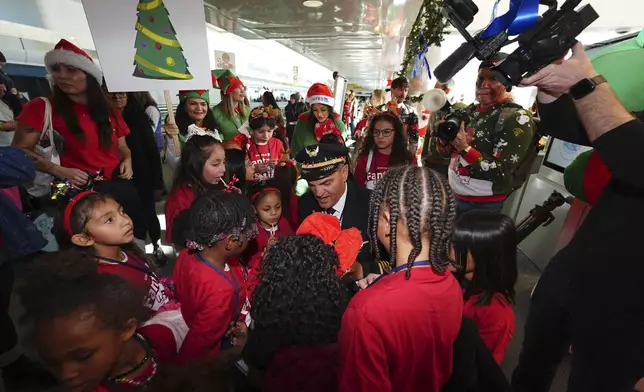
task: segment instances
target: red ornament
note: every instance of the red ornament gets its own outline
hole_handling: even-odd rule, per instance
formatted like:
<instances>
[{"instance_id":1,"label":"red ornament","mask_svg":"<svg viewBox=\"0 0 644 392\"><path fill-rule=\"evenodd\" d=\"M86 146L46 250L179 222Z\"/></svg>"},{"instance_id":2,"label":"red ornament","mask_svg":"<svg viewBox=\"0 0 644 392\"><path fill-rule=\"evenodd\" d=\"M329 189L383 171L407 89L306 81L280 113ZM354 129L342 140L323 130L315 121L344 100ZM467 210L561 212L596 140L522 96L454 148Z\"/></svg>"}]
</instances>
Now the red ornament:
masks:
<instances>
[{"instance_id":1,"label":"red ornament","mask_svg":"<svg viewBox=\"0 0 644 392\"><path fill-rule=\"evenodd\" d=\"M155 45L155 47L157 50L161 50L162 49L162 45L161 44L157 42Z\"/></svg>"},{"instance_id":2,"label":"red ornament","mask_svg":"<svg viewBox=\"0 0 644 392\"><path fill-rule=\"evenodd\" d=\"M153 16L151 15L150 14L149 18L148 18L151 23L154 23L155 20Z\"/></svg>"}]
</instances>

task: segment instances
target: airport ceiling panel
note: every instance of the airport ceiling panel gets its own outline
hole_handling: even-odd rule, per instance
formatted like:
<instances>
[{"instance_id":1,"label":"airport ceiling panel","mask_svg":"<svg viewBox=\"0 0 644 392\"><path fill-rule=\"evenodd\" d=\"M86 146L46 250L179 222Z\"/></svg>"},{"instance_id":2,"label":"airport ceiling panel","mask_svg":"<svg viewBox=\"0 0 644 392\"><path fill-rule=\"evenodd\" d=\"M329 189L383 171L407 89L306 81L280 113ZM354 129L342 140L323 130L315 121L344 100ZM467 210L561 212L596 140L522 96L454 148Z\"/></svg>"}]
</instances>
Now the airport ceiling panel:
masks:
<instances>
[{"instance_id":1,"label":"airport ceiling panel","mask_svg":"<svg viewBox=\"0 0 644 392\"><path fill-rule=\"evenodd\" d=\"M218 27L247 39L273 39L332 70L336 70L351 82L369 89L384 87L384 83L391 72L398 69L404 53L404 39L408 34L421 6L422 0L244 0L205 0L208 22ZM328 80L330 75L320 75L320 81Z\"/></svg>"}]
</instances>

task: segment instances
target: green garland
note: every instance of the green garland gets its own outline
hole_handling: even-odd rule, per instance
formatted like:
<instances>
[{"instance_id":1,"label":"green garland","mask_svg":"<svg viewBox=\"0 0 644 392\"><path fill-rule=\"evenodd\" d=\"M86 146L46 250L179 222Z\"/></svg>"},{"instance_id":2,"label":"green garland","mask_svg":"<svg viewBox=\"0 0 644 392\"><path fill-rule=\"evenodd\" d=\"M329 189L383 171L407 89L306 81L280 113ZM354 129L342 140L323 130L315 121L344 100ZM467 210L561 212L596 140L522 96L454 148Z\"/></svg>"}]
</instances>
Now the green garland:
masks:
<instances>
[{"instance_id":1,"label":"green garland","mask_svg":"<svg viewBox=\"0 0 644 392\"><path fill-rule=\"evenodd\" d=\"M396 74L399 76L407 76L413 61L420 50L420 37L423 37L425 42L430 46L440 46L448 22L442 14L443 4L443 0L424 0L418 15L407 38L408 47L401 65L401 70ZM412 102L417 102L423 99L422 93L420 96L407 98Z\"/></svg>"}]
</instances>

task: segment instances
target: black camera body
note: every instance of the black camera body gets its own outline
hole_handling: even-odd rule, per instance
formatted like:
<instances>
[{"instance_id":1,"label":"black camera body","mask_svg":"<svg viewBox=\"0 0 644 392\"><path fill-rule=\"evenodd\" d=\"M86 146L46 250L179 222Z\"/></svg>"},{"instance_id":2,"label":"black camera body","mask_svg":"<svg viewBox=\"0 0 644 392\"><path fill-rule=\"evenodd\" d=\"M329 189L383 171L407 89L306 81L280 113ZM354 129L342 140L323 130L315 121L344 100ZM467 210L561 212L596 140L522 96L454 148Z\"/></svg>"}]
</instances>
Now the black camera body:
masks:
<instances>
[{"instance_id":1,"label":"black camera body","mask_svg":"<svg viewBox=\"0 0 644 392\"><path fill-rule=\"evenodd\" d=\"M541 4L549 5L549 9L540 18L536 25L511 40L504 31L490 37L482 37L480 32L473 37L467 32L466 27L471 23L478 10L472 0L444 0L443 14L467 41L436 68L433 73L442 84L450 79L475 57L481 61L489 59L503 47L517 41L520 46L502 62L492 67L495 77L508 88L519 85L521 80L562 57L576 44L576 37L599 17L591 5L586 5L576 12L575 8L582 0L566 0L558 11L556 0L540 0Z\"/></svg>"},{"instance_id":2,"label":"black camera body","mask_svg":"<svg viewBox=\"0 0 644 392\"><path fill-rule=\"evenodd\" d=\"M418 124L418 117L416 113L412 112L407 115L405 122L406 127L409 140L415 142L419 141Z\"/></svg>"},{"instance_id":3,"label":"black camera body","mask_svg":"<svg viewBox=\"0 0 644 392\"><path fill-rule=\"evenodd\" d=\"M470 120L470 112L469 108L455 109L450 106L449 112L442 123L438 124L435 131L435 135L442 140L446 142L450 142L454 140L458 134L460 129L461 123L465 121L466 125Z\"/></svg>"}]
</instances>

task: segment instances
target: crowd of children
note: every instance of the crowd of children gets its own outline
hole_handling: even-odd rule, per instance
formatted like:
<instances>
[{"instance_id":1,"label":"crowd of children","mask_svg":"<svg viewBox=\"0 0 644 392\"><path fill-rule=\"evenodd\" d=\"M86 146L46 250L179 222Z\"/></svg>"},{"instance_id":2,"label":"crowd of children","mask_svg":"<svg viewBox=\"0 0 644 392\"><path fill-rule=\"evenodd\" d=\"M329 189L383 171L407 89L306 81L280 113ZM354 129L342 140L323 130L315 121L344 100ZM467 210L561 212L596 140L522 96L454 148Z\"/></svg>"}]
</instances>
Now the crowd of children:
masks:
<instances>
[{"instance_id":1,"label":"crowd of children","mask_svg":"<svg viewBox=\"0 0 644 392\"><path fill-rule=\"evenodd\" d=\"M295 187L299 173L282 142L273 137L277 114L270 106L257 108L248 115L249 135L239 134L224 143L218 132L189 124L180 140L182 146L173 187L165 206L166 239L179 253L172 279L159 277L156 267L133 243L133 222L112 197L91 191L69 191L54 224L62 248L70 248L36 261L21 281L19 292L43 362L61 382L74 391L197 391L261 390L268 391L454 391L455 378L468 373L468 381L486 379L488 373L462 357L483 356L477 363L500 363L514 330L513 305L516 277L516 238L511 220L499 214L474 212L463 215L455 224L455 200L446 178L429 169L418 167L408 149L403 124L395 113L375 113L370 119L353 178L357 185L374 190L370 197L368 242L356 228L344 230L333 213L313 213L301 221ZM368 275L348 286L346 277L353 276L362 247L368 245L377 260L390 260L383 275ZM329 116L318 121L335 121L326 101L320 99L312 111L316 116L324 109ZM466 330L465 316L478 326ZM503 378L495 384L501 392L507 383ZM186 110L203 98L191 97Z\"/></svg>"}]
</instances>

